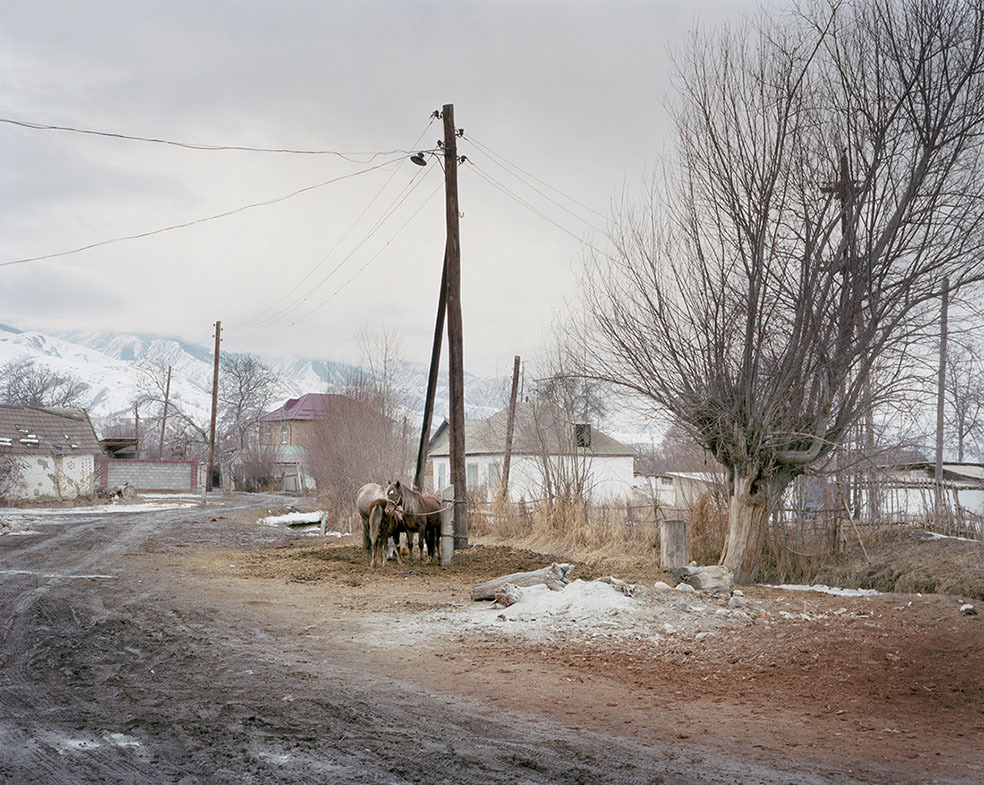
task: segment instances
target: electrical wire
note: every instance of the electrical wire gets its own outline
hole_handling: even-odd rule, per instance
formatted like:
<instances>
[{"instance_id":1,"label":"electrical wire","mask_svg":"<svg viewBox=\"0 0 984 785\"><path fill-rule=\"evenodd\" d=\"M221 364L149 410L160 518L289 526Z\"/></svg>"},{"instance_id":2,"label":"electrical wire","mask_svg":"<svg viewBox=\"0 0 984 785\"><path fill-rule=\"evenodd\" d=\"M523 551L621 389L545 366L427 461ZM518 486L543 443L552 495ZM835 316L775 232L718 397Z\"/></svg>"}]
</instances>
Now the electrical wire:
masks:
<instances>
[{"instance_id":1,"label":"electrical wire","mask_svg":"<svg viewBox=\"0 0 984 785\"><path fill-rule=\"evenodd\" d=\"M241 329L250 329L268 320L264 318L286 300L326 263L330 257L355 228L365 216L403 167L399 166L395 169L346 230L314 266L283 295L279 299L255 316L247 320L242 324ZM426 126L413 143L412 148L416 149L424 136L433 124L434 120L433 115Z\"/></svg>"},{"instance_id":2,"label":"electrical wire","mask_svg":"<svg viewBox=\"0 0 984 785\"><path fill-rule=\"evenodd\" d=\"M409 217L386 243L372 256L343 284L324 300L307 313L288 325L292 327L310 316L329 302L351 283L380 255L413 220L443 187L443 182L438 185L418 207L413 211Z\"/></svg>"},{"instance_id":3,"label":"electrical wire","mask_svg":"<svg viewBox=\"0 0 984 785\"><path fill-rule=\"evenodd\" d=\"M390 218L425 179L430 170L425 170L424 177L420 177L420 169L416 175L405 185L383 213L366 232L354 248L339 261L335 266L301 297L294 300L273 314L262 319L255 318L247 321L239 334L243 337L249 337L269 330L269 326L275 324L307 301L370 240L386 221ZM296 291L300 284L297 284L290 292Z\"/></svg>"},{"instance_id":4,"label":"electrical wire","mask_svg":"<svg viewBox=\"0 0 984 785\"><path fill-rule=\"evenodd\" d=\"M492 161L508 171L510 167L517 170L571 202L583 208L604 220L608 220L607 216L584 203L567 194L501 155L468 134L462 138L475 145L489 156ZM574 213L524 181L515 173L509 172L526 185L575 217L583 222L588 223Z\"/></svg>"},{"instance_id":5,"label":"electrical wire","mask_svg":"<svg viewBox=\"0 0 984 785\"><path fill-rule=\"evenodd\" d=\"M300 188L292 192L259 202L252 203L230 210L185 222L147 231L100 241L69 250L31 257L1 262L0 267L4 267L62 257L76 254L99 247L135 239L140 239L232 216L245 211L282 202L307 192L377 170L393 163L392 159L359 171L343 175L318 183Z\"/></svg>"},{"instance_id":6,"label":"electrical wire","mask_svg":"<svg viewBox=\"0 0 984 785\"><path fill-rule=\"evenodd\" d=\"M510 189L475 163L471 158L468 162L480 177L492 186L518 203L539 217L580 242L600 253L600 250L589 243L582 237L576 234L555 220Z\"/></svg>"},{"instance_id":7,"label":"electrical wire","mask_svg":"<svg viewBox=\"0 0 984 785\"><path fill-rule=\"evenodd\" d=\"M5 118L0 118L0 123L36 130L56 131L172 146L187 149L203 151L240 151L264 153L299 155L326 155L335 156L354 163L367 164L382 156L409 155L415 150L397 150L370 152L342 152L331 150L313 150L282 148L270 148L254 146L197 144L154 137L147 137L122 133L55 125L51 125Z\"/></svg>"}]
</instances>

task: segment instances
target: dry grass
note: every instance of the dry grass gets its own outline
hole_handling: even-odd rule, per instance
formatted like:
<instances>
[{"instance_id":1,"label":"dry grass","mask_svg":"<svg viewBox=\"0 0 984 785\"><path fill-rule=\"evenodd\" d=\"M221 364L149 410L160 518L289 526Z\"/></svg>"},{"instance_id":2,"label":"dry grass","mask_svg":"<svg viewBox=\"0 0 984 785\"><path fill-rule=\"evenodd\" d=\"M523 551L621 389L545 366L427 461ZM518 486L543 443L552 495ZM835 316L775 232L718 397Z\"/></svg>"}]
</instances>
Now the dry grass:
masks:
<instances>
[{"instance_id":1,"label":"dry grass","mask_svg":"<svg viewBox=\"0 0 984 785\"><path fill-rule=\"evenodd\" d=\"M838 552L834 522L818 519L771 527L760 562L756 581L764 583L823 583L850 588L872 588L880 591L942 593L984 600L984 543L950 539L928 540L916 529L894 527L890 532L864 532L867 558L852 533L842 554ZM504 545L552 555L570 561L590 565L593 572L614 574L630 580L651 579L659 570L659 547L656 523L627 523L625 507L589 507L578 504L515 505L499 501L470 508L470 537L474 542L489 545ZM718 561L726 533L727 517L724 506L710 498L702 498L689 513L688 546L691 559L701 564L714 564Z\"/></svg>"},{"instance_id":2,"label":"dry grass","mask_svg":"<svg viewBox=\"0 0 984 785\"><path fill-rule=\"evenodd\" d=\"M563 503L528 505L506 503L500 500L486 505L476 506L470 510L470 538L489 544L507 543L514 547L555 554L572 561L587 563L602 571L619 573L630 577L635 570L650 573L659 566L655 524L626 522L625 507L613 508Z\"/></svg>"},{"instance_id":3,"label":"dry grass","mask_svg":"<svg viewBox=\"0 0 984 785\"><path fill-rule=\"evenodd\" d=\"M698 499L689 514L689 524L687 532L687 546L690 559L702 565L715 564L719 561L724 547L728 524L726 502L720 494L705 492Z\"/></svg>"}]
</instances>

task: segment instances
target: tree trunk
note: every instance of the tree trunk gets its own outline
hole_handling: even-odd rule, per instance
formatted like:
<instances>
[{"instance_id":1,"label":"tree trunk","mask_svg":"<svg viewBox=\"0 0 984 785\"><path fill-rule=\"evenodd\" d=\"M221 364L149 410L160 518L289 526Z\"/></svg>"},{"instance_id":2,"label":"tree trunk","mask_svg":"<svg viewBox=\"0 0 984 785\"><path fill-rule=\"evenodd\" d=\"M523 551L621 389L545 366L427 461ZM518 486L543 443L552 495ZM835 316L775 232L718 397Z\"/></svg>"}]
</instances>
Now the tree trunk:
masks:
<instances>
[{"instance_id":1,"label":"tree trunk","mask_svg":"<svg viewBox=\"0 0 984 785\"><path fill-rule=\"evenodd\" d=\"M753 580L764 543L768 519L769 506L767 494L761 492L754 494L749 493L753 479L736 474L729 498L728 509L728 530L724 550L719 564L732 572L735 584L747 584Z\"/></svg>"}]
</instances>

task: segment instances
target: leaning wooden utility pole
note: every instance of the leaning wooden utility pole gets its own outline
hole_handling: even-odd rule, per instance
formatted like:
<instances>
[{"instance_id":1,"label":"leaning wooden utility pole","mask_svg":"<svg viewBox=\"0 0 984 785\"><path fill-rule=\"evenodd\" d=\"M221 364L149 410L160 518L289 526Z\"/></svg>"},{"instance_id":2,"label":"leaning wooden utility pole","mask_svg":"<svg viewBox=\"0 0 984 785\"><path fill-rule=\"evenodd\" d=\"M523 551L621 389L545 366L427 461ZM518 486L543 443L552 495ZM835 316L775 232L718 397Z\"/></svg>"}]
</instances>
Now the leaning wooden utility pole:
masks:
<instances>
[{"instance_id":1,"label":"leaning wooden utility pole","mask_svg":"<svg viewBox=\"0 0 984 785\"><path fill-rule=\"evenodd\" d=\"M516 355L514 359L513 377L507 421L506 439L502 475L502 499L508 500L508 488L515 420L515 416L520 373L520 356Z\"/></svg>"},{"instance_id":2,"label":"leaning wooden utility pole","mask_svg":"<svg viewBox=\"0 0 984 785\"><path fill-rule=\"evenodd\" d=\"M221 322L216 321L215 326L215 342L213 372L213 381L211 407L211 414L209 446L206 481L206 490L210 492L213 488L213 474L215 447L215 441L217 410L220 346Z\"/></svg>"},{"instance_id":3,"label":"leaning wooden utility pole","mask_svg":"<svg viewBox=\"0 0 984 785\"><path fill-rule=\"evenodd\" d=\"M423 490L423 473L427 457L427 448L431 428L434 402L439 372L439 367L445 320L446 306L447 276L447 253L445 253L439 297L435 329L432 348L432 354L425 400L423 419L414 480L414 489ZM435 493L440 492L440 488L434 488Z\"/></svg>"},{"instance_id":4,"label":"leaning wooden utility pole","mask_svg":"<svg viewBox=\"0 0 984 785\"><path fill-rule=\"evenodd\" d=\"M163 459L163 454L166 426L169 401L169 395L172 370L172 366L169 365L168 368L162 418L158 456L159 461Z\"/></svg>"},{"instance_id":5,"label":"leaning wooden utility pole","mask_svg":"<svg viewBox=\"0 0 984 785\"><path fill-rule=\"evenodd\" d=\"M447 281L446 300L449 347L450 429L450 453L451 482L455 489L454 510L454 534L455 548L468 547L468 522L465 454L462 325L460 290L460 246L457 177L458 160L456 147L457 131L454 124L453 104L443 105L444 146L446 193L446 216L447 232L446 253Z\"/></svg>"}]
</instances>

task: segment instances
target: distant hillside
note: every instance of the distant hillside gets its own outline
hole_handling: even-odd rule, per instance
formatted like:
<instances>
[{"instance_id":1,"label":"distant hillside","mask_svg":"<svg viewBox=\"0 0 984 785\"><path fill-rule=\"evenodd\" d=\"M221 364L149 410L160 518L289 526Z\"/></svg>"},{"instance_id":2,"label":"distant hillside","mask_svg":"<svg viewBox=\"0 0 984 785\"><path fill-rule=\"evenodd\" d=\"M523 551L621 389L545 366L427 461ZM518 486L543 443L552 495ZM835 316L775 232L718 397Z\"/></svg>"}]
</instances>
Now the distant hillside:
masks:
<instances>
[{"instance_id":1,"label":"distant hillside","mask_svg":"<svg viewBox=\"0 0 984 785\"><path fill-rule=\"evenodd\" d=\"M20 330L0 323L0 365L26 356L60 373L70 374L90 385L85 405L97 426L115 418L132 418L133 406L141 391L142 368L173 365L172 397L191 417L203 422L209 418L213 359L209 348L166 336L78 330L46 333ZM278 375L281 384L276 407L289 398L312 392L343 392L348 382L360 369L347 363L280 355L270 356L256 355ZM465 373L466 418L485 419L506 405L510 378L482 377ZM394 386L411 423L421 421L429 369L424 364L398 361L394 365ZM626 442L649 442L645 422L621 396L611 395L608 421L601 426L614 437ZM435 426L448 414L449 389L447 371L440 372L433 419Z\"/></svg>"},{"instance_id":2,"label":"distant hillside","mask_svg":"<svg viewBox=\"0 0 984 785\"><path fill-rule=\"evenodd\" d=\"M0 365L26 356L60 373L71 374L90 385L85 406L97 421L130 416L141 387L141 366L173 365L172 396L188 413L200 419L207 419L210 411L212 356L209 349L170 337L93 331L59 331L48 334L0 325ZM286 356L268 357L258 355L280 378L279 402L309 392L340 392L359 369L349 364ZM467 417L483 418L489 416L504 405L504 380L467 375L465 384ZM395 366L395 385L411 419L418 419L422 414L428 368L418 364L399 362ZM448 395L447 374L442 371L435 403L435 422L446 416Z\"/></svg>"}]
</instances>

